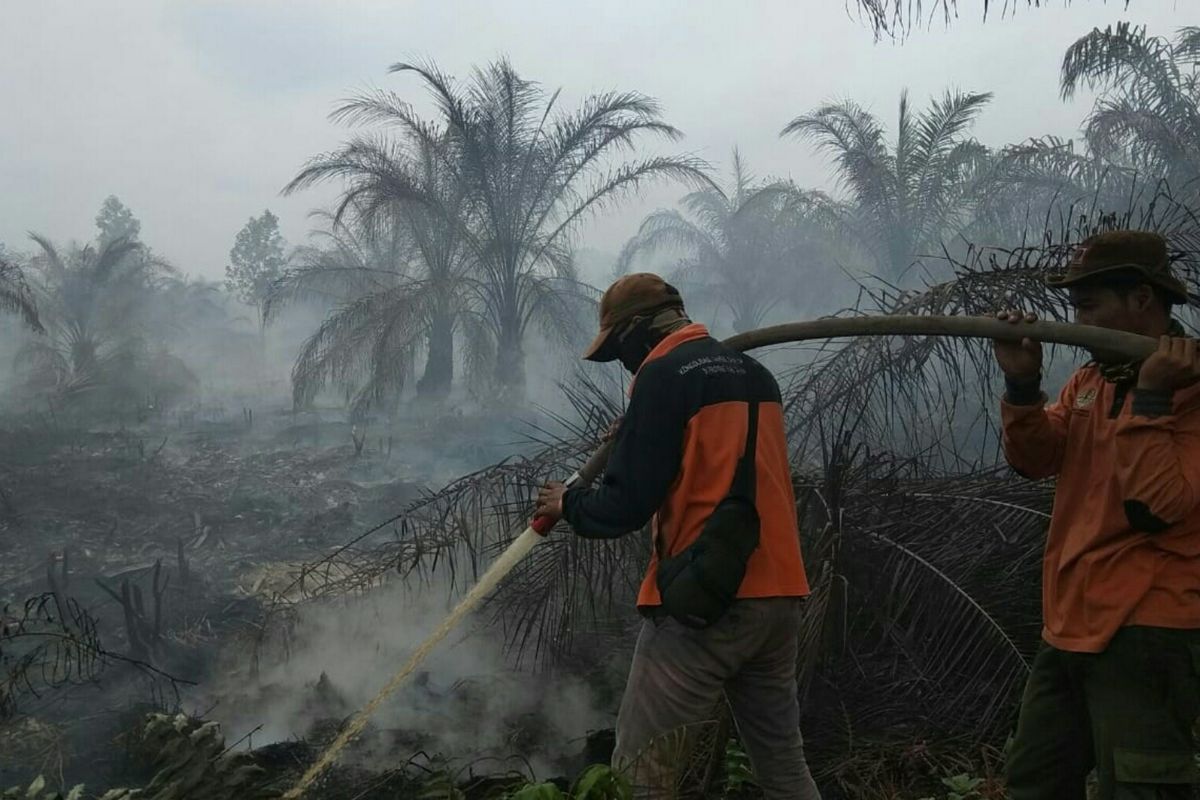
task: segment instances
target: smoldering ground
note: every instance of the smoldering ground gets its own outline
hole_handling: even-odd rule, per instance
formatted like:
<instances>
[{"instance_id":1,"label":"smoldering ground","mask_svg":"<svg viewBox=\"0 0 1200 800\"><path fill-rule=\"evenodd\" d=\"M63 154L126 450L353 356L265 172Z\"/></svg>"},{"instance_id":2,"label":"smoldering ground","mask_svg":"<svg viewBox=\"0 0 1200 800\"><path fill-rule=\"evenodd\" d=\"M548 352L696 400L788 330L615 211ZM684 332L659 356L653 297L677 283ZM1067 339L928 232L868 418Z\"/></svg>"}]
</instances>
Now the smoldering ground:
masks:
<instances>
[{"instance_id":1,"label":"smoldering ground","mask_svg":"<svg viewBox=\"0 0 1200 800\"><path fill-rule=\"evenodd\" d=\"M351 748L345 761L378 769L390 767L421 750L466 762L491 758L503 761L521 752L537 775L562 774L577 762L589 733L613 726L615 709L606 699L613 689L560 671L545 675L517 666L493 630L473 620L452 634L380 709L360 741ZM188 702L198 708L212 707L207 716L225 723L229 741L243 739L254 747L301 737L319 746L327 743L346 719L372 699L452 607L453 596L441 581L414 590L395 583L362 596L301 607L285 647L265 657L253 678L245 667L227 672ZM613 664L612 676L621 675L620 664Z\"/></svg>"}]
</instances>

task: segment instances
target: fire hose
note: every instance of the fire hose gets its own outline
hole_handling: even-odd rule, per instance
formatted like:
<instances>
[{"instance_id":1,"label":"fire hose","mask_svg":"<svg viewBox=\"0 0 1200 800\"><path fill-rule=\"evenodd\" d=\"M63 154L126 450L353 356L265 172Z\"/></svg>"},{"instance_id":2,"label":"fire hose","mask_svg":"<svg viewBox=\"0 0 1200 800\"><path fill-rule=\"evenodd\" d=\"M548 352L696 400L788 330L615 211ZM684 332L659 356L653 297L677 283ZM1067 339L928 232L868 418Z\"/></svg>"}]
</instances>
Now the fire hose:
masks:
<instances>
[{"instance_id":1,"label":"fire hose","mask_svg":"<svg viewBox=\"0 0 1200 800\"><path fill-rule=\"evenodd\" d=\"M736 335L723 342L732 349L745 351L773 345L823 339L870 336L909 335L994 339L1019 342L1026 338L1042 342L1106 351L1133 359L1143 359L1157 348L1157 341L1150 337L1098 327L1047 321L1012 323L992 318L972 316L922 316L878 315L855 317L822 319L771 326ZM606 442L597 449L584 465L565 482L567 486L588 486L602 471L610 454L611 442ZM539 516L530 524L534 531L545 536L558 520Z\"/></svg>"},{"instance_id":2,"label":"fire hose","mask_svg":"<svg viewBox=\"0 0 1200 800\"><path fill-rule=\"evenodd\" d=\"M1111 353L1132 360L1142 360L1158 347L1154 338L1104 328L1047 321L1013 323L992 318L972 316L922 316L879 315L822 319L771 326L733 336L723 342L734 350L745 351L772 345L822 339L869 336L929 336L989 339L1016 342L1026 339ZM540 516L533 519L529 526L490 567L443 621L412 654L407 662L371 701L351 719L318 760L306 772L299 782L283 796L284 800L299 799L320 773L332 765L346 745L365 728L366 722L388 696L395 691L440 642L559 521L553 516ZM603 471L613 443L605 442L592 455L583 466L565 482L568 487L588 485Z\"/></svg>"}]
</instances>

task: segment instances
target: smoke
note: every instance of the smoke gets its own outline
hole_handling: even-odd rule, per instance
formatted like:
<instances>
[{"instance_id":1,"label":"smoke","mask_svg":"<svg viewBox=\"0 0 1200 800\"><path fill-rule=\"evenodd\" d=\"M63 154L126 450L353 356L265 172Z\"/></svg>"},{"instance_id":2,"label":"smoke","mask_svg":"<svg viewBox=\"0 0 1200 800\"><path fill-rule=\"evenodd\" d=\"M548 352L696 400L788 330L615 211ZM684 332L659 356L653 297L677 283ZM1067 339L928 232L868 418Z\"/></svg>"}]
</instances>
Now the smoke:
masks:
<instances>
[{"instance_id":1,"label":"smoke","mask_svg":"<svg viewBox=\"0 0 1200 800\"><path fill-rule=\"evenodd\" d=\"M420 750L466 761L524 755L537 775L561 774L573 767L589 731L613 727L615 709L602 708L601 689L569 674L542 675L514 668L494 633L470 629L470 621L441 645L408 683L395 693L371 722L361 742L345 757L377 768L396 765ZM303 737L321 746L336 734L338 724L367 703L400 667L411 652L451 609L451 594L437 583L415 590L393 585L354 600L302 608L287 654L261 666L258 681L246 681L244 675L229 673L194 701L199 708L218 702L208 716L224 723L232 742L253 731L253 746Z\"/></svg>"}]
</instances>

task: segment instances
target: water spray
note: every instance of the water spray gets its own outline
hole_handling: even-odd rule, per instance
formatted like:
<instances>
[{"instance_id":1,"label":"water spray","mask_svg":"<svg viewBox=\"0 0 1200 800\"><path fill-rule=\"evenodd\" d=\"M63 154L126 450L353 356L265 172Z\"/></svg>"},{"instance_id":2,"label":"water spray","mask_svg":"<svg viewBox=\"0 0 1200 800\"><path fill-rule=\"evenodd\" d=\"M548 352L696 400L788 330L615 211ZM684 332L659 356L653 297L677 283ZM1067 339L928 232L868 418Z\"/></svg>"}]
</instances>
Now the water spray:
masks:
<instances>
[{"instance_id":1,"label":"water spray","mask_svg":"<svg viewBox=\"0 0 1200 800\"><path fill-rule=\"evenodd\" d=\"M772 326L737 335L723 342L735 350L744 351L772 345L820 339L866 336L914 335L989 339L1019 342L1026 339L1112 353L1128 359L1143 359L1157 348L1158 341L1150 337L1090 326L1044 321L1012 323L988 317L950 316L886 315L823 319ZM321 773L333 764L351 740L360 734L375 711L406 680L460 621L475 608L559 521L551 516L539 516L509 545L472 588L373 699L356 714L293 788L283 795L283 800L298 800ZM612 443L606 441L565 483L567 487L589 485L605 467Z\"/></svg>"}]
</instances>

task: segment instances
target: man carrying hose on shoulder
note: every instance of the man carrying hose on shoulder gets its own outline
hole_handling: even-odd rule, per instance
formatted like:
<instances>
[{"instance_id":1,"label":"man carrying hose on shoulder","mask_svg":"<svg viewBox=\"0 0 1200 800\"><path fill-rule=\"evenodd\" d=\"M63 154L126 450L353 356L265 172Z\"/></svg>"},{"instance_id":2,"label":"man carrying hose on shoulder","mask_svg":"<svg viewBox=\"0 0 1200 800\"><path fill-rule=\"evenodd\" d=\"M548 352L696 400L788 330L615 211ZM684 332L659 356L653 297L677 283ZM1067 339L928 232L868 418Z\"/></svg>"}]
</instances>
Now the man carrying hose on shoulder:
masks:
<instances>
[{"instance_id":1,"label":"man carrying hose on shoulder","mask_svg":"<svg viewBox=\"0 0 1200 800\"><path fill-rule=\"evenodd\" d=\"M1087 775L1095 767L1101 800L1191 799L1191 784L1200 780L1196 739L1200 717L1200 382L1197 347L1171 315L1171 306L1188 302L1186 287L1171 273L1165 239L1147 231L1117 231L1094 236L1080 245L1065 275L1049 283L1069 290L1077 322L1160 338L1160 348L1141 363L1123 363L1101 352L1072 375L1054 403L1047 405L1041 386L1042 346L1028 339L1020 343L996 342L995 351L1007 383L1002 412L1004 450L1011 466L1029 479L1058 478L1043 564L1043 643L1032 665L1008 759L1008 791L1012 800L1084 800ZM1018 325L1034 316L1004 311L999 317Z\"/></svg>"},{"instance_id":2,"label":"man carrying hose on shoulder","mask_svg":"<svg viewBox=\"0 0 1200 800\"><path fill-rule=\"evenodd\" d=\"M634 377L627 411L617 430L604 478L598 488L566 488L551 482L539 494L537 514L565 519L584 538L615 538L640 529L653 518L654 551L636 603L644 618L617 721L614 767L629 768L638 797L671 796L675 769L653 743L664 734L709 720L724 692L764 796L770 800L807 800L820 797L806 765L800 731L796 673L801 601L809 592L801 556L779 388L770 372L753 359L712 339L704 326L688 320L679 292L656 275L641 272L618 279L605 293L600 304L600 332L584 357L599 362L619 360Z\"/></svg>"}]
</instances>

